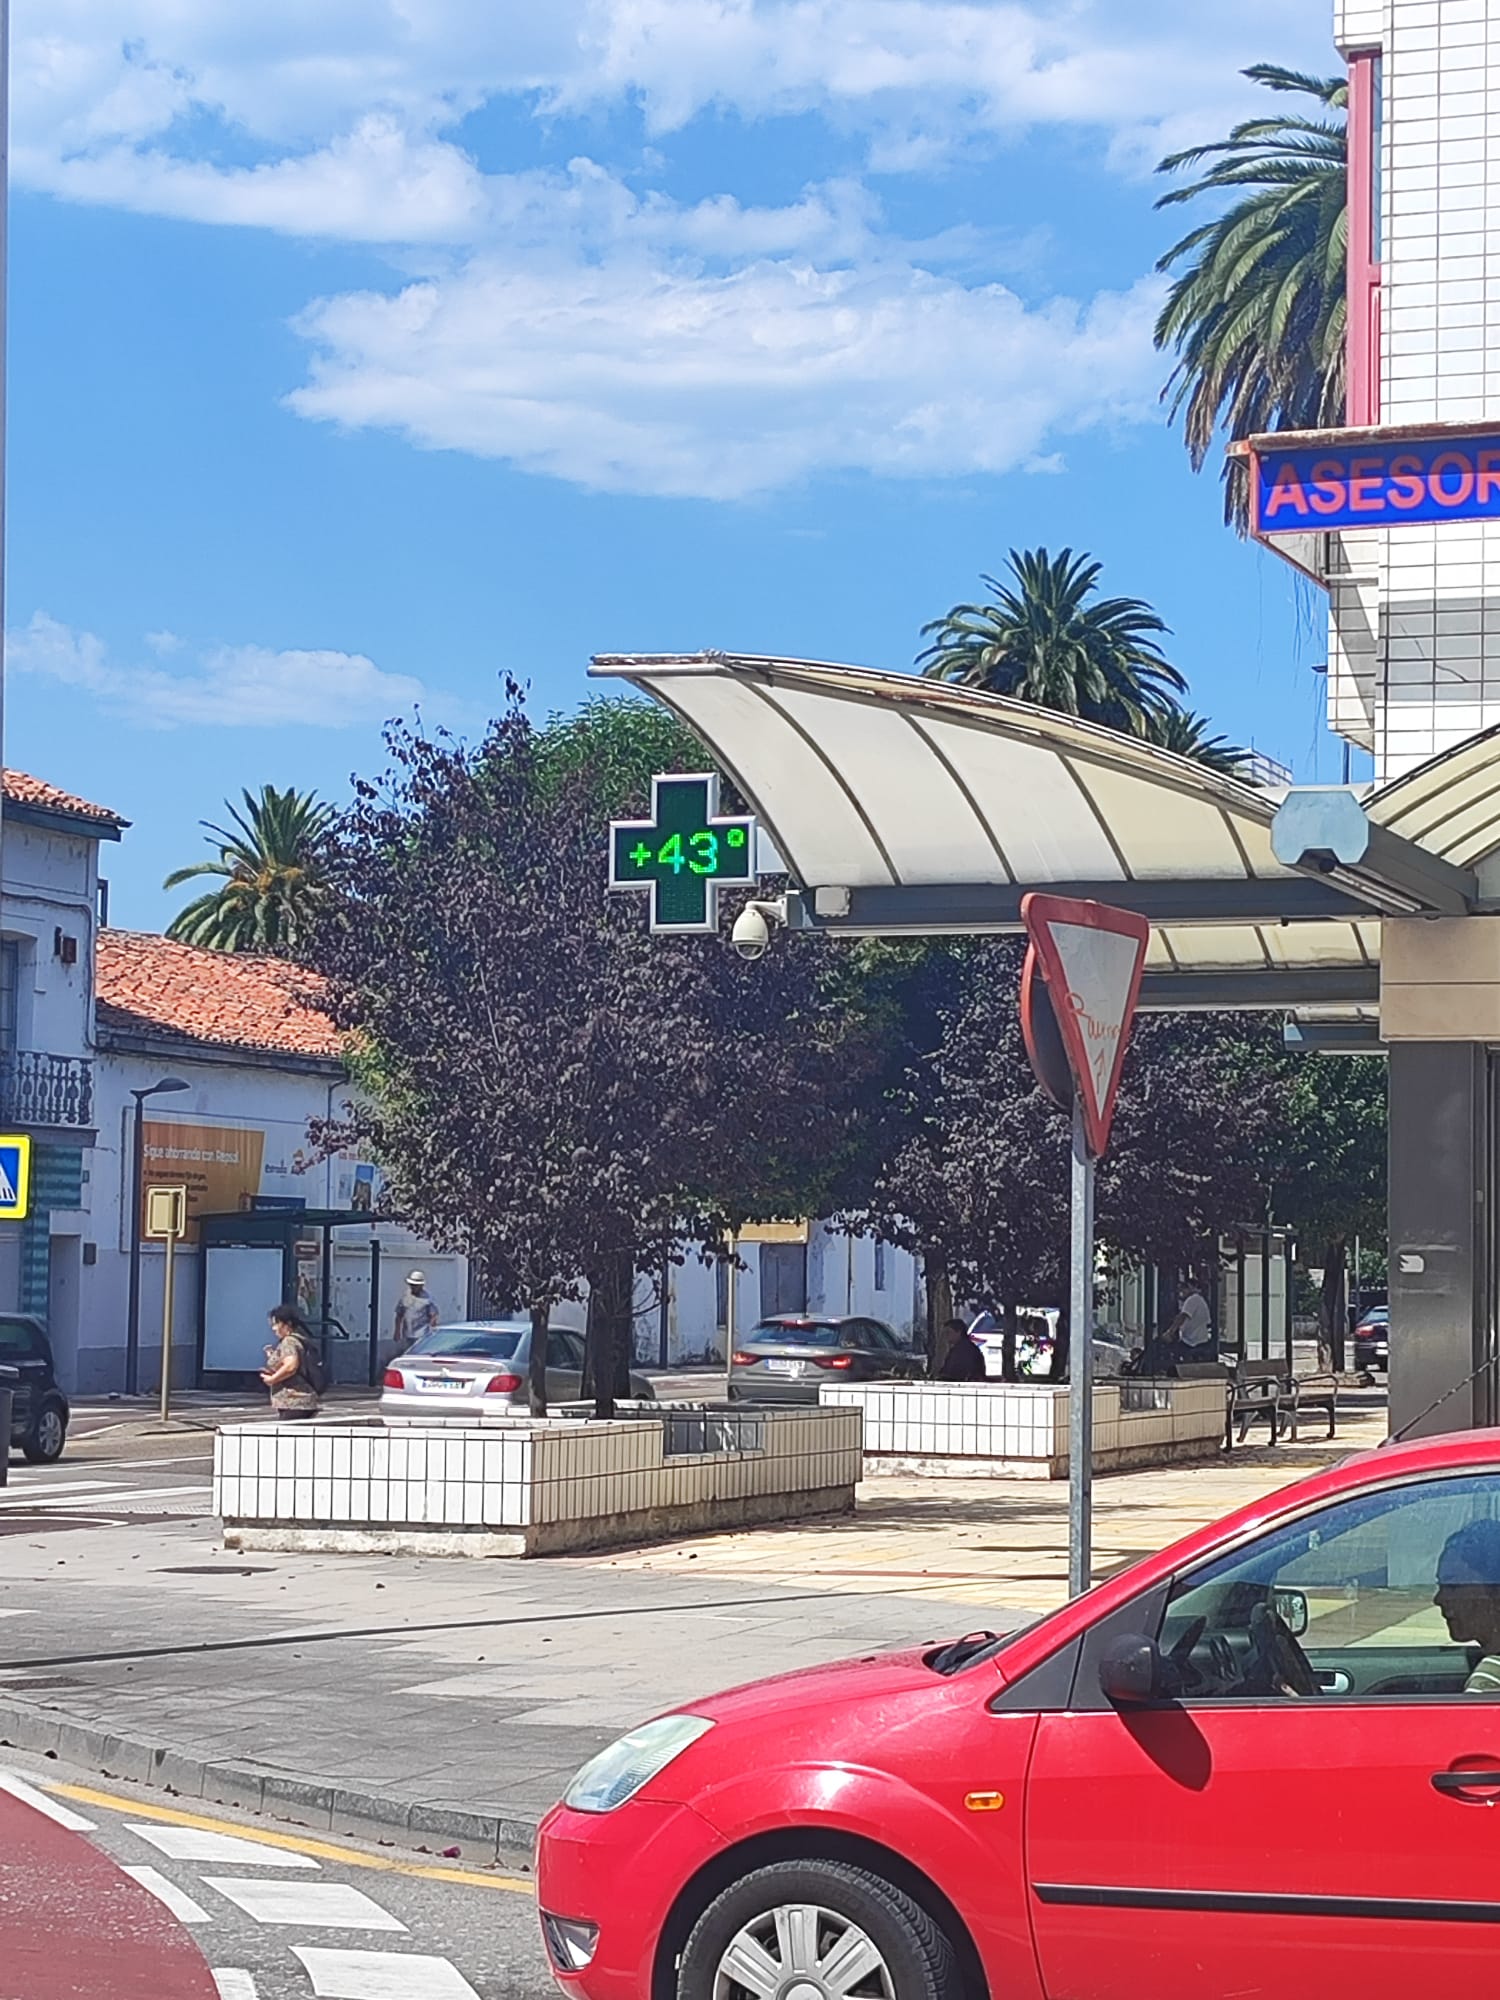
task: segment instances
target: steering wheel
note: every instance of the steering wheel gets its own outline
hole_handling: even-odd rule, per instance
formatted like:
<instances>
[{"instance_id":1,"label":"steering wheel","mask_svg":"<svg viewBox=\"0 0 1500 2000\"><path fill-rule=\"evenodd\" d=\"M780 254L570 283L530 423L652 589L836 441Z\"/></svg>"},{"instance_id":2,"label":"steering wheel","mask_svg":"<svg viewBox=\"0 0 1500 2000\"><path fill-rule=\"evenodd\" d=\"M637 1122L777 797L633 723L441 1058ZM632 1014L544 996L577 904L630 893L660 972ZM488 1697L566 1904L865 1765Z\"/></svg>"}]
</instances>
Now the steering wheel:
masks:
<instances>
[{"instance_id":1,"label":"steering wheel","mask_svg":"<svg viewBox=\"0 0 1500 2000\"><path fill-rule=\"evenodd\" d=\"M1317 1696L1321 1691L1312 1667L1286 1623L1264 1602L1251 1609L1249 1624L1252 1675L1257 1682L1264 1682L1264 1692L1300 1697Z\"/></svg>"}]
</instances>

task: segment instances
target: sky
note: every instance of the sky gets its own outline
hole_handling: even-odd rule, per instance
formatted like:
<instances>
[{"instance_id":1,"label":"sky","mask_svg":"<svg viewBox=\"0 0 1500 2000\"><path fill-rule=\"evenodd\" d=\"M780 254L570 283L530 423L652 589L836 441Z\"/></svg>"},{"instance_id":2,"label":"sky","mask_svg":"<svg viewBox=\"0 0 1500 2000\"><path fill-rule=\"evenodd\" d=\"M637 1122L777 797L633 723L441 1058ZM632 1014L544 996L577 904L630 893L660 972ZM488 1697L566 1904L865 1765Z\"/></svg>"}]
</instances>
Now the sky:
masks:
<instances>
[{"instance_id":1,"label":"sky","mask_svg":"<svg viewBox=\"0 0 1500 2000\"><path fill-rule=\"evenodd\" d=\"M1167 650L1215 727L1317 781L1338 778L1341 747L1321 724L1325 606L1290 569L1224 530L1215 471L1195 476L1159 399L1166 368L1150 337L1165 282L1154 266L1186 220L1154 212L1156 160L1271 102L1238 71L1261 59L1328 74L1337 62L1319 0L531 0L13 0L6 761L120 811L133 828L107 858L114 922L154 929L181 904L161 878L207 852L199 823L267 780L345 798L351 776L381 769L383 722L400 714L477 736L505 673L526 681L539 714L584 699L591 653L719 648L911 668L923 623L982 591L1011 548L1073 546L1101 559L1106 590L1149 599L1172 628Z\"/></svg>"}]
</instances>

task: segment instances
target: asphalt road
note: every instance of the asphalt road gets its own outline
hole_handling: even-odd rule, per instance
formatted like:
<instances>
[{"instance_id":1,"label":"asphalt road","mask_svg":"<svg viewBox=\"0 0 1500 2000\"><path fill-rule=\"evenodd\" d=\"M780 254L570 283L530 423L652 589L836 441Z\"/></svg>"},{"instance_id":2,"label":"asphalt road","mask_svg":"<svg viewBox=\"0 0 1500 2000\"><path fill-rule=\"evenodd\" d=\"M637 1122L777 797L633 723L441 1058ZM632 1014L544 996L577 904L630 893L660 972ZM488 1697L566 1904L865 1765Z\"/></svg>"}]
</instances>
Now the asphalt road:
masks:
<instances>
[{"instance_id":1,"label":"asphalt road","mask_svg":"<svg viewBox=\"0 0 1500 2000\"><path fill-rule=\"evenodd\" d=\"M78 1831L157 1894L191 1933L217 1977L223 2000L540 2000L555 1993L536 1928L534 1901L522 1863L511 1873L445 1861L411 1846L300 1832L283 1822L266 1823L216 1807L198 1813L165 1803L161 1795L5 1751L0 1785L16 1779L65 1816L76 1816ZM100 1967L99 1994L108 1992L108 1968Z\"/></svg>"}]
</instances>

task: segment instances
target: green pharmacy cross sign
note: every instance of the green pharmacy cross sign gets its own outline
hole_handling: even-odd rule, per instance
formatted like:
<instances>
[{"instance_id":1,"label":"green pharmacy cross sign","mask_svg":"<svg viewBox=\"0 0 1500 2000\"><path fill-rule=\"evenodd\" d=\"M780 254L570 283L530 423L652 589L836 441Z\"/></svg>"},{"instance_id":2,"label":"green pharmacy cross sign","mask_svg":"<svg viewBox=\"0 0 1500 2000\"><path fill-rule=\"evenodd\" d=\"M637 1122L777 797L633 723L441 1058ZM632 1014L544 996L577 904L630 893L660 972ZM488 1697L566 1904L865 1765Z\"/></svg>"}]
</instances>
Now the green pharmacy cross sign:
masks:
<instances>
[{"instance_id":1,"label":"green pharmacy cross sign","mask_svg":"<svg viewBox=\"0 0 1500 2000\"><path fill-rule=\"evenodd\" d=\"M652 815L649 821L615 821L610 826L610 889L647 889L651 892L651 930L710 933L717 929L716 891L722 887L746 887L755 883L755 820L719 816L717 774L657 775L652 784Z\"/></svg>"}]
</instances>

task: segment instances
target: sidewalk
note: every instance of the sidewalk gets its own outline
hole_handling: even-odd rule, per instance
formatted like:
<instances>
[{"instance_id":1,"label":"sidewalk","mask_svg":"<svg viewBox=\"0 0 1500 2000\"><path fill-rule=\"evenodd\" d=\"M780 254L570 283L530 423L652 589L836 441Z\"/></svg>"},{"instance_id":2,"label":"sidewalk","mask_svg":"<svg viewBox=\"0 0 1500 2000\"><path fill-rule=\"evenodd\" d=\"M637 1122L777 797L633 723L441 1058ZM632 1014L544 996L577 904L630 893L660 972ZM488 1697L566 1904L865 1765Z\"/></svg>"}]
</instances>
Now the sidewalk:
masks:
<instances>
[{"instance_id":1,"label":"sidewalk","mask_svg":"<svg viewBox=\"0 0 1500 2000\"><path fill-rule=\"evenodd\" d=\"M1067 1490L1041 1482L867 1481L855 1518L809 1527L775 1527L603 1556L520 1563L226 1555L214 1521L151 1522L68 1533L66 1524L0 1542L0 1740L112 1775L339 1830L368 1821L462 1841L473 1855L528 1846L536 1823L586 1757L648 1714L717 1687L862 1651L928 1642L985 1624L1001 1629L1064 1598ZM1096 1485L1096 1563L1100 1574L1384 1435L1384 1412L1373 1398L1331 1443L1246 1447L1209 1466L1112 1476Z\"/></svg>"}]
</instances>

